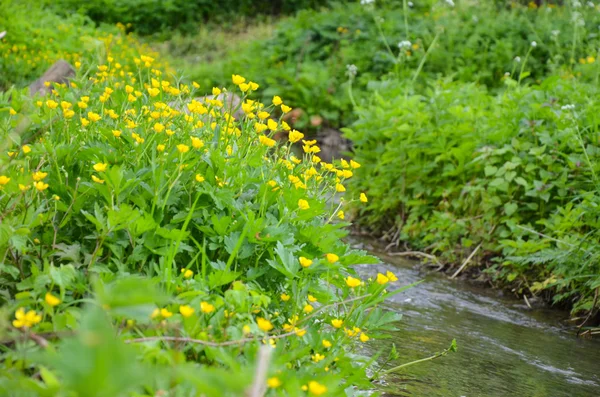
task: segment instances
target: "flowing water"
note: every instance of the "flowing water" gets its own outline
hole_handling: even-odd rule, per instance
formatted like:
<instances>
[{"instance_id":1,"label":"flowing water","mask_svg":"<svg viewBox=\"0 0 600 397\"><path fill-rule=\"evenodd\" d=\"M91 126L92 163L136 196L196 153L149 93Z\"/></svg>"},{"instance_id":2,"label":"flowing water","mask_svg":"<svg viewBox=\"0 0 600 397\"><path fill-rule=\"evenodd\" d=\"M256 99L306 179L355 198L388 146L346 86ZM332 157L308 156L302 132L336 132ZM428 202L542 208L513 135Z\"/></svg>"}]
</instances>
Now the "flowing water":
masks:
<instances>
[{"instance_id":1,"label":"flowing water","mask_svg":"<svg viewBox=\"0 0 600 397\"><path fill-rule=\"evenodd\" d=\"M475 397L517 396L522 397L557 397L600 396L600 340L584 340L576 338L572 329L563 325L567 313L543 308L530 310L524 302L504 297L500 292L461 281L449 280L446 276L418 271L414 263L387 256L366 243L359 243L360 248L369 249L387 264L361 266L356 270L365 277L389 270L394 271L400 280L395 285L400 286L423 280L421 284L388 299L389 308L403 314L403 319L397 325L398 329L389 339L377 342L372 353L382 350L382 361L394 342L401 358L397 365L432 355L447 348L454 337L458 342L458 352L406 368L387 377L386 396Z\"/></svg>"}]
</instances>

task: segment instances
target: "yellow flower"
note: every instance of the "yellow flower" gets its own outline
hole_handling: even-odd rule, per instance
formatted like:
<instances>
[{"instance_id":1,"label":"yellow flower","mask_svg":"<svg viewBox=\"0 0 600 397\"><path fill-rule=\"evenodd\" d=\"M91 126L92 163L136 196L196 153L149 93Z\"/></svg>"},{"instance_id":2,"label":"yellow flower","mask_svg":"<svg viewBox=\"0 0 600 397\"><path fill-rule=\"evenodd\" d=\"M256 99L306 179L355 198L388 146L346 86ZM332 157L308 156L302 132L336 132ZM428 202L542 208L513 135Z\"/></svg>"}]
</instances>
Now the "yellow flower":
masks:
<instances>
[{"instance_id":1,"label":"yellow flower","mask_svg":"<svg viewBox=\"0 0 600 397\"><path fill-rule=\"evenodd\" d=\"M34 182L34 186L38 191L42 191L47 189L50 186L42 181L37 181L39 182Z\"/></svg>"},{"instance_id":2,"label":"yellow flower","mask_svg":"<svg viewBox=\"0 0 600 397\"><path fill-rule=\"evenodd\" d=\"M160 312L161 316L165 318L169 318L174 314L168 310L169 309L164 308L160 310Z\"/></svg>"},{"instance_id":3,"label":"yellow flower","mask_svg":"<svg viewBox=\"0 0 600 397\"><path fill-rule=\"evenodd\" d=\"M384 275L380 273L377 274L376 282L381 285L385 285L386 284L390 281L389 278Z\"/></svg>"},{"instance_id":4,"label":"yellow flower","mask_svg":"<svg viewBox=\"0 0 600 397\"><path fill-rule=\"evenodd\" d=\"M300 337L304 336L306 333L307 332L306 329L301 329L297 327L295 327L294 330L296 335Z\"/></svg>"},{"instance_id":5,"label":"yellow flower","mask_svg":"<svg viewBox=\"0 0 600 397\"><path fill-rule=\"evenodd\" d=\"M257 117L261 120L266 120L270 115L269 113L265 111L262 111L257 113Z\"/></svg>"},{"instance_id":6,"label":"yellow flower","mask_svg":"<svg viewBox=\"0 0 600 397\"><path fill-rule=\"evenodd\" d=\"M325 359L325 356L318 353L314 353L316 354L312 355L312 360L316 363Z\"/></svg>"},{"instance_id":7,"label":"yellow flower","mask_svg":"<svg viewBox=\"0 0 600 397\"><path fill-rule=\"evenodd\" d=\"M276 106L278 106L282 104L283 103L282 99L278 96L274 96L272 100L272 103Z\"/></svg>"},{"instance_id":8,"label":"yellow flower","mask_svg":"<svg viewBox=\"0 0 600 397\"><path fill-rule=\"evenodd\" d=\"M107 163L97 163L93 165L93 169L97 172L104 172L106 169L108 165Z\"/></svg>"},{"instance_id":9,"label":"yellow flower","mask_svg":"<svg viewBox=\"0 0 600 397\"><path fill-rule=\"evenodd\" d=\"M298 202L298 206L301 210L305 210L310 208L308 201L303 199L299 199Z\"/></svg>"},{"instance_id":10,"label":"yellow flower","mask_svg":"<svg viewBox=\"0 0 600 397\"><path fill-rule=\"evenodd\" d=\"M282 104L281 107L282 112L284 113L288 113L292 108L286 105Z\"/></svg>"},{"instance_id":11,"label":"yellow flower","mask_svg":"<svg viewBox=\"0 0 600 397\"><path fill-rule=\"evenodd\" d=\"M250 85L245 83L241 83L240 85L239 83L239 87L242 92L246 92L250 89Z\"/></svg>"},{"instance_id":12,"label":"yellow flower","mask_svg":"<svg viewBox=\"0 0 600 397\"><path fill-rule=\"evenodd\" d=\"M164 125L160 123L155 123L157 124L154 124L153 128L156 133L160 133L164 131L165 130L165 126Z\"/></svg>"},{"instance_id":13,"label":"yellow flower","mask_svg":"<svg viewBox=\"0 0 600 397\"><path fill-rule=\"evenodd\" d=\"M220 91L222 90L216 87L213 87L212 89L212 93L215 97L216 96L220 95L222 91Z\"/></svg>"},{"instance_id":14,"label":"yellow flower","mask_svg":"<svg viewBox=\"0 0 600 397\"><path fill-rule=\"evenodd\" d=\"M283 292L280 296L281 300L285 302L289 301L290 297L290 296L284 293Z\"/></svg>"},{"instance_id":15,"label":"yellow flower","mask_svg":"<svg viewBox=\"0 0 600 397\"><path fill-rule=\"evenodd\" d=\"M336 185L336 191L339 192L345 192L346 190L344 186L342 184L338 183Z\"/></svg>"},{"instance_id":16,"label":"yellow flower","mask_svg":"<svg viewBox=\"0 0 600 397\"><path fill-rule=\"evenodd\" d=\"M304 306L303 311L303 312L309 314L307 313L311 313L314 309L314 307L312 305L308 304Z\"/></svg>"},{"instance_id":17,"label":"yellow flower","mask_svg":"<svg viewBox=\"0 0 600 397\"><path fill-rule=\"evenodd\" d=\"M158 88L150 87L148 89L149 96L154 97L160 94L160 90Z\"/></svg>"},{"instance_id":18,"label":"yellow flower","mask_svg":"<svg viewBox=\"0 0 600 397\"><path fill-rule=\"evenodd\" d=\"M156 308L157 309L154 309L150 317L153 319L159 317L160 315L160 309Z\"/></svg>"},{"instance_id":19,"label":"yellow flower","mask_svg":"<svg viewBox=\"0 0 600 397\"><path fill-rule=\"evenodd\" d=\"M204 142L200 139L196 137L190 137L192 141L192 145L195 149L199 149L203 147L204 146Z\"/></svg>"},{"instance_id":20,"label":"yellow flower","mask_svg":"<svg viewBox=\"0 0 600 397\"><path fill-rule=\"evenodd\" d=\"M97 183L102 184L105 182L103 179L101 179L94 175L91 176L91 177L93 181Z\"/></svg>"},{"instance_id":21,"label":"yellow flower","mask_svg":"<svg viewBox=\"0 0 600 397\"><path fill-rule=\"evenodd\" d=\"M332 264L338 261L339 260L339 256L335 254L331 253L327 253L329 254L326 254L326 258L328 262Z\"/></svg>"},{"instance_id":22,"label":"yellow flower","mask_svg":"<svg viewBox=\"0 0 600 397\"><path fill-rule=\"evenodd\" d=\"M75 114L74 110L68 109L64 111L63 114L66 119L71 119Z\"/></svg>"},{"instance_id":23,"label":"yellow flower","mask_svg":"<svg viewBox=\"0 0 600 397\"><path fill-rule=\"evenodd\" d=\"M47 100L46 102L46 106L51 109L56 109L54 108L58 107L58 103L56 101L52 100Z\"/></svg>"},{"instance_id":24,"label":"yellow flower","mask_svg":"<svg viewBox=\"0 0 600 397\"><path fill-rule=\"evenodd\" d=\"M357 162L353 161L355 160L350 160L350 164L351 168L355 169L360 168L361 164Z\"/></svg>"},{"instance_id":25,"label":"yellow flower","mask_svg":"<svg viewBox=\"0 0 600 397\"><path fill-rule=\"evenodd\" d=\"M265 131L267 129L267 125L259 123L255 123L254 126L254 128L257 133L261 133Z\"/></svg>"},{"instance_id":26,"label":"yellow flower","mask_svg":"<svg viewBox=\"0 0 600 397\"><path fill-rule=\"evenodd\" d=\"M343 324L343 320L339 319L333 319L331 322L332 326L339 329L340 328L341 328Z\"/></svg>"},{"instance_id":27,"label":"yellow flower","mask_svg":"<svg viewBox=\"0 0 600 397\"><path fill-rule=\"evenodd\" d=\"M251 81L247 84L249 85L251 90L254 91L255 91L259 88L259 84L258 84L254 82Z\"/></svg>"},{"instance_id":28,"label":"yellow flower","mask_svg":"<svg viewBox=\"0 0 600 397\"><path fill-rule=\"evenodd\" d=\"M24 192L30 189L31 187L32 186L27 186L22 184L18 184L19 189L23 192ZM0 185L2 185L1 181L2 177L0 177Z\"/></svg>"},{"instance_id":29,"label":"yellow flower","mask_svg":"<svg viewBox=\"0 0 600 397\"><path fill-rule=\"evenodd\" d=\"M323 341L322 339L322 343L323 347L328 348L330 348L332 345L333 344L329 341L324 339Z\"/></svg>"},{"instance_id":30,"label":"yellow flower","mask_svg":"<svg viewBox=\"0 0 600 397\"><path fill-rule=\"evenodd\" d=\"M257 324L260 330L267 332L273 329L273 325L272 324L269 320L262 318L257 318Z\"/></svg>"},{"instance_id":31,"label":"yellow flower","mask_svg":"<svg viewBox=\"0 0 600 397\"><path fill-rule=\"evenodd\" d=\"M327 392L327 388L323 385L315 381L310 381L308 385L308 392L315 396L320 396Z\"/></svg>"},{"instance_id":32,"label":"yellow flower","mask_svg":"<svg viewBox=\"0 0 600 397\"><path fill-rule=\"evenodd\" d=\"M357 278L351 277L353 276L348 276L345 280L347 285L351 288L354 288L360 285L361 284L361 280Z\"/></svg>"},{"instance_id":33,"label":"yellow flower","mask_svg":"<svg viewBox=\"0 0 600 397\"><path fill-rule=\"evenodd\" d=\"M366 203L368 202L368 199L365 193L361 193L359 198L361 202Z\"/></svg>"},{"instance_id":34,"label":"yellow flower","mask_svg":"<svg viewBox=\"0 0 600 397\"><path fill-rule=\"evenodd\" d=\"M180 144L176 146L178 151L181 153L186 153L190 150L189 146L188 146L184 144Z\"/></svg>"},{"instance_id":35,"label":"yellow flower","mask_svg":"<svg viewBox=\"0 0 600 397\"><path fill-rule=\"evenodd\" d=\"M318 299L313 296L309 294L308 296L308 300L311 302L316 302L317 300Z\"/></svg>"},{"instance_id":36,"label":"yellow flower","mask_svg":"<svg viewBox=\"0 0 600 397\"><path fill-rule=\"evenodd\" d=\"M194 81L193 80L192 85L195 89L199 89L200 87L200 85L196 82Z\"/></svg>"},{"instance_id":37,"label":"yellow flower","mask_svg":"<svg viewBox=\"0 0 600 397\"><path fill-rule=\"evenodd\" d=\"M304 268L308 268L313 262L313 261L302 256L300 258L299 256L299 261L302 267Z\"/></svg>"},{"instance_id":38,"label":"yellow flower","mask_svg":"<svg viewBox=\"0 0 600 397\"><path fill-rule=\"evenodd\" d=\"M37 171L33 173L32 176L35 182L36 181L40 181L44 179L48 174L44 172L38 171Z\"/></svg>"},{"instance_id":39,"label":"yellow flower","mask_svg":"<svg viewBox=\"0 0 600 397\"><path fill-rule=\"evenodd\" d=\"M34 310L30 310L26 314L24 308L19 308L15 313L15 319L12 323L14 327L19 328L25 327L29 328L36 324L40 322L42 318Z\"/></svg>"},{"instance_id":40,"label":"yellow flower","mask_svg":"<svg viewBox=\"0 0 600 397\"><path fill-rule=\"evenodd\" d=\"M200 183L205 181L205 178L200 174L196 174L195 178L197 182L199 182Z\"/></svg>"},{"instance_id":41,"label":"yellow flower","mask_svg":"<svg viewBox=\"0 0 600 397\"><path fill-rule=\"evenodd\" d=\"M49 305L53 307L56 306L61 303L61 300L57 297L56 297L49 292L45 294L45 302Z\"/></svg>"},{"instance_id":42,"label":"yellow flower","mask_svg":"<svg viewBox=\"0 0 600 397\"><path fill-rule=\"evenodd\" d=\"M269 129L273 131L277 130L278 126L277 122L271 119L270 118L267 122L267 125Z\"/></svg>"},{"instance_id":43,"label":"yellow flower","mask_svg":"<svg viewBox=\"0 0 600 397\"><path fill-rule=\"evenodd\" d=\"M278 377L272 377L267 379L267 386L270 388L276 388L281 386L282 384Z\"/></svg>"},{"instance_id":44,"label":"yellow flower","mask_svg":"<svg viewBox=\"0 0 600 397\"><path fill-rule=\"evenodd\" d=\"M182 316L188 318L186 317L190 317L193 314L195 310L191 307L187 305L181 305L179 308L179 310Z\"/></svg>"},{"instance_id":45,"label":"yellow flower","mask_svg":"<svg viewBox=\"0 0 600 397\"><path fill-rule=\"evenodd\" d=\"M89 120L93 122L96 122L100 120L101 118L102 117L98 114L94 112L88 112L87 115Z\"/></svg>"},{"instance_id":46,"label":"yellow flower","mask_svg":"<svg viewBox=\"0 0 600 397\"><path fill-rule=\"evenodd\" d=\"M268 147L273 147L276 143L276 141L264 135L260 135L259 138L259 142L264 145Z\"/></svg>"},{"instance_id":47,"label":"yellow flower","mask_svg":"<svg viewBox=\"0 0 600 397\"><path fill-rule=\"evenodd\" d=\"M359 338L361 342L366 342L371 338L364 333L361 333Z\"/></svg>"},{"instance_id":48,"label":"yellow flower","mask_svg":"<svg viewBox=\"0 0 600 397\"><path fill-rule=\"evenodd\" d=\"M246 80L245 78L239 75L234 75L236 74L232 75L232 80L233 84L238 85L239 85L245 82Z\"/></svg>"},{"instance_id":49,"label":"yellow flower","mask_svg":"<svg viewBox=\"0 0 600 397\"><path fill-rule=\"evenodd\" d=\"M13 116L17 114L17 113L12 107L10 108L9 109L9 114Z\"/></svg>"},{"instance_id":50,"label":"yellow flower","mask_svg":"<svg viewBox=\"0 0 600 397\"><path fill-rule=\"evenodd\" d=\"M4 175L0 175L0 186L4 186L4 185L8 184L11 179L11 178L8 177Z\"/></svg>"},{"instance_id":51,"label":"yellow flower","mask_svg":"<svg viewBox=\"0 0 600 397\"><path fill-rule=\"evenodd\" d=\"M182 271L184 278L188 278L188 279L192 277L193 275L193 271L189 269L182 269Z\"/></svg>"},{"instance_id":52,"label":"yellow flower","mask_svg":"<svg viewBox=\"0 0 600 397\"><path fill-rule=\"evenodd\" d=\"M207 302L202 301L200 305L201 311L204 313L210 313L214 311L215 311L215 306Z\"/></svg>"},{"instance_id":53,"label":"yellow flower","mask_svg":"<svg viewBox=\"0 0 600 397\"><path fill-rule=\"evenodd\" d=\"M387 273L386 271L386 276L389 280L390 282L394 282L398 280L398 279L395 274L389 271Z\"/></svg>"},{"instance_id":54,"label":"yellow flower","mask_svg":"<svg viewBox=\"0 0 600 397\"><path fill-rule=\"evenodd\" d=\"M295 143L299 141L304 138L304 134L296 130L292 130L289 134L289 141L293 143Z\"/></svg>"}]
</instances>

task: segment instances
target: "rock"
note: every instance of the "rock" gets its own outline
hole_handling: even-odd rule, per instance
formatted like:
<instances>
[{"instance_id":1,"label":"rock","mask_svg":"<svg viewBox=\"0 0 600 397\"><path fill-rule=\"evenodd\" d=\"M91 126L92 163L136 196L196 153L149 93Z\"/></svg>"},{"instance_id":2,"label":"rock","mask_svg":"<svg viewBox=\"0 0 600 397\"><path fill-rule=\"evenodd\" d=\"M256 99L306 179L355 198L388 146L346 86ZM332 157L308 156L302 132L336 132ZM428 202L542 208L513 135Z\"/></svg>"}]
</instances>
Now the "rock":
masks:
<instances>
[{"instance_id":1,"label":"rock","mask_svg":"<svg viewBox=\"0 0 600 397\"><path fill-rule=\"evenodd\" d=\"M51 83L47 88L45 82L67 84L69 79L75 76L75 69L67 62L63 60L59 60L52 65L41 77L29 86L29 92L31 97L37 94L44 96L49 94L53 88Z\"/></svg>"},{"instance_id":2,"label":"rock","mask_svg":"<svg viewBox=\"0 0 600 397\"><path fill-rule=\"evenodd\" d=\"M322 151L318 155L323 161L330 162L334 159L347 158L347 156L343 156L342 153L351 151L352 147L351 141L345 138L342 133L338 130L330 128L324 128L317 133L317 140Z\"/></svg>"}]
</instances>

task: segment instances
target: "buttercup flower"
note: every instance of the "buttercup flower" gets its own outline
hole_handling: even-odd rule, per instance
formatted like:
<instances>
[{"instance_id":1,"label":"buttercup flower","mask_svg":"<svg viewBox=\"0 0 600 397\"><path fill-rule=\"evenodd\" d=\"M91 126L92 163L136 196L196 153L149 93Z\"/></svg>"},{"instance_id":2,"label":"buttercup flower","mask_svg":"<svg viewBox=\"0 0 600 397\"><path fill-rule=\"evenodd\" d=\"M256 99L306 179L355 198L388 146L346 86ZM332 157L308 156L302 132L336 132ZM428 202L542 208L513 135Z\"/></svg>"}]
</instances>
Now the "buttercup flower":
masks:
<instances>
[{"instance_id":1,"label":"buttercup flower","mask_svg":"<svg viewBox=\"0 0 600 397\"><path fill-rule=\"evenodd\" d=\"M351 277L353 276L349 276L345 279L347 286L349 286L350 288L354 288L361 285L361 280L357 278Z\"/></svg>"},{"instance_id":2,"label":"buttercup flower","mask_svg":"<svg viewBox=\"0 0 600 397\"><path fill-rule=\"evenodd\" d=\"M41 322L42 317L33 310L29 310L26 314L24 308L19 308L15 313L15 319L12 323L14 327L19 328L24 328L22 327L30 328L37 323Z\"/></svg>"},{"instance_id":3,"label":"buttercup flower","mask_svg":"<svg viewBox=\"0 0 600 397\"><path fill-rule=\"evenodd\" d=\"M200 305L201 311L204 313L212 313L214 310L215 312L215 306L207 302L202 301Z\"/></svg>"},{"instance_id":4,"label":"buttercup flower","mask_svg":"<svg viewBox=\"0 0 600 397\"><path fill-rule=\"evenodd\" d=\"M260 330L267 332L273 329L273 326L271 322L270 321L263 318L257 318L257 324Z\"/></svg>"},{"instance_id":5,"label":"buttercup flower","mask_svg":"<svg viewBox=\"0 0 600 397\"><path fill-rule=\"evenodd\" d=\"M186 305L183 305L179 307L179 310L183 317L189 317L193 314L195 310L190 306Z\"/></svg>"},{"instance_id":6,"label":"buttercup flower","mask_svg":"<svg viewBox=\"0 0 600 397\"><path fill-rule=\"evenodd\" d=\"M56 306L61 303L61 300L57 297L56 297L49 292L45 294L45 302L49 305L53 307Z\"/></svg>"},{"instance_id":7,"label":"buttercup flower","mask_svg":"<svg viewBox=\"0 0 600 397\"><path fill-rule=\"evenodd\" d=\"M313 263L313 261L304 257L300 256L302 257L299 257L299 261L302 267L307 268Z\"/></svg>"}]
</instances>

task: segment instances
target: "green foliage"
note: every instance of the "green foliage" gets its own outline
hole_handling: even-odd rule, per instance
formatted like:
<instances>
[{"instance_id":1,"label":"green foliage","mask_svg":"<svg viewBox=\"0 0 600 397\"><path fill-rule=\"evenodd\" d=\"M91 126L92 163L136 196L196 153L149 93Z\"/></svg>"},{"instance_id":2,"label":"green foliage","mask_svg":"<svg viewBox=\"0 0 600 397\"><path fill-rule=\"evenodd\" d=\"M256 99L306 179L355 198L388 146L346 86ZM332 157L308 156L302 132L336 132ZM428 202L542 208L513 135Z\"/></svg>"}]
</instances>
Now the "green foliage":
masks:
<instances>
[{"instance_id":1,"label":"green foliage","mask_svg":"<svg viewBox=\"0 0 600 397\"><path fill-rule=\"evenodd\" d=\"M0 31L6 31L6 36L0 40L0 90L4 91L13 85L20 87L26 86L41 76L56 60L63 59L74 65L78 62L90 64L97 63L106 58L106 52L115 47L126 47L148 54L152 52L147 46L142 44L134 38L123 34L124 27L103 25L95 29L89 18L72 12L65 16L61 16L49 9L42 8L36 1L28 0L19 1L13 0L0 0L0 7L3 11L0 15ZM127 71L131 65L122 65Z\"/></svg>"},{"instance_id":2,"label":"green foliage","mask_svg":"<svg viewBox=\"0 0 600 397\"><path fill-rule=\"evenodd\" d=\"M502 260L489 269L496 278L517 284L519 290L537 292L543 288L554 288L557 300L568 299L578 309L589 304L598 281L597 251L593 249L597 214L593 198L598 186L596 176L600 170L598 138L597 105L587 99L597 91L595 86L574 80L551 77L540 85L520 87L510 78L505 79L508 88L500 95L492 95L472 84L436 82L422 95L410 94L402 84L387 82L380 85L370 104L358 110L359 120L345 133L355 144L356 160L365 165L358 170L353 186L355 190L368 192L370 200L368 207L360 211L359 223L378 229L399 228L399 239L408 242L417 249L429 249L447 261L458 264L479 244ZM556 246L570 253L562 255L549 254ZM522 225L534 231L525 231Z\"/></svg>"},{"instance_id":3,"label":"green foliage","mask_svg":"<svg viewBox=\"0 0 600 397\"><path fill-rule=\"evenodd\" d=\"M304 136L297 131L295 142L277 142L273 137L290 129L279 117L285 105L257 102L257 85L249 81L211 90L221 96L193 100L206 92L172 79L157 57L119 29L100 46L96 58L81 56L76 75L69 84L55 84L48 98L30 98L26 89L11 89L0 97L0 394L105 396L170 394L177 395L236 396L247 394L254 380L260 349L270 352L267 395L313 395L351 395L373 387L366 372L373 361L361 355L361 345L393 329L400 316L378 309L394 276L380 274L376 281L357 278L352 265L379 262L343 242L348 223L338 222L340 210L359 197L346 197L340 205L334 197L352 173L347 162L322 163L314 154L319 150L314 142L299 142ZM11 7L15 21L25 21L24 11ZM234 91L243 97L238 105L227 101ZM20 38L7 36L7 47ZM3 62L17 61L12 56L4 56Z\"/></svg>"},{"instance_id":4,"label":"green foliage","mask_svg":"<svg viewBox=\"0 0 600 397\"><path fill-rule=\"evenodd\" d=\"M589 81L597 80L598 70L586 61L597 56L595 27L600 23L600 15L596 12L574 14L569 7L530 9L522 6L506 7L489 2L477 3L457 2L457 7L450 7L442 1L418 1L405 13L401 2L376 2L375 7L358 4L333 5L328 9L303 11L278 23L270 38L254 38L244 32L238 36L239 44L216 59L205 59L204 52L212 53L210 37L189 36L190 58L182 65L186 76L207 86L224 84L237 70L244 70L247 76L273 90L264 92L264 100L276 91L295 106L304 110L304 114L297 123L298 128L313 130L325 125L336 127L346 126L355 120L351 101L348 96L346 65L356 65L358 73L353 83L353 92L357 103L367 97L369 84L383 78L416 79L419 90L426 87L429 80L448 75L454 80L478 83L494 90L502 90L504 73L518 74L525 61L530 81L538 81L552 73L568 76L574 73ZM406 40L410 41L408 47L400 49L398 44ZM424 57L437 36L436 45ZM538 45L534 48L530 47L533 40ZM200 58L192 57L200 52ZM422 62L422 69L416 73Z\"/></svg>"},{"instance_id":5,"label":"green foliage","mask_svg":"<svg viewBox=\"0 0 600 397\"><path fill-rule=\"evenodd\" d=\"M219 2L204 0L97 0L86 2L75 0L58 0L47 3L58 10L67 13L75 11L87 16L97 23L124 23L130 29L144 35L160 33L167 29L176 30L192 33L196 30L197 24L206 21L228 23L233 19L244 17L256 18L262 15L281 15L292 14L300 10L310 8L316 8L327 5L330 1L304 0L279 0L260 2L248 0L224 0Z\"/></svg>"}]
</instances>

